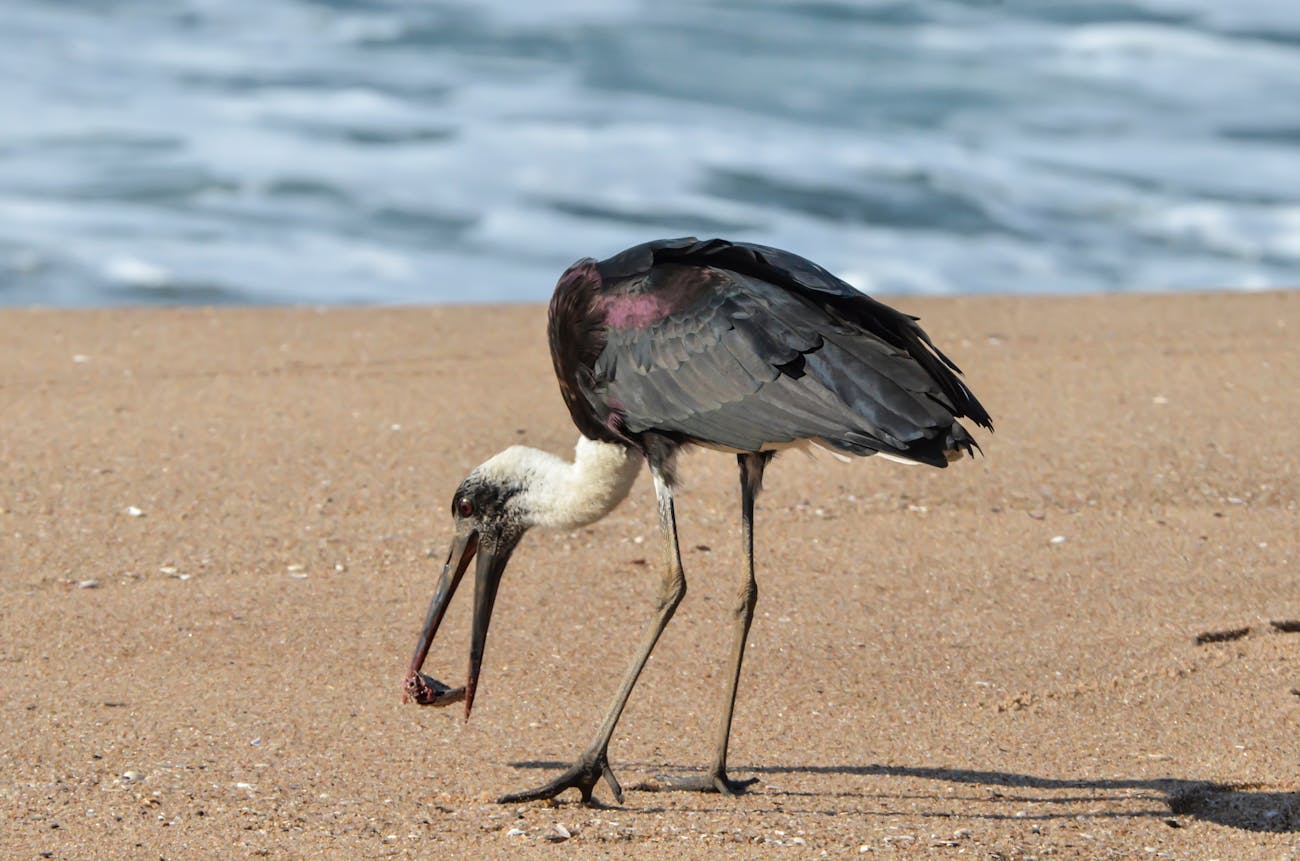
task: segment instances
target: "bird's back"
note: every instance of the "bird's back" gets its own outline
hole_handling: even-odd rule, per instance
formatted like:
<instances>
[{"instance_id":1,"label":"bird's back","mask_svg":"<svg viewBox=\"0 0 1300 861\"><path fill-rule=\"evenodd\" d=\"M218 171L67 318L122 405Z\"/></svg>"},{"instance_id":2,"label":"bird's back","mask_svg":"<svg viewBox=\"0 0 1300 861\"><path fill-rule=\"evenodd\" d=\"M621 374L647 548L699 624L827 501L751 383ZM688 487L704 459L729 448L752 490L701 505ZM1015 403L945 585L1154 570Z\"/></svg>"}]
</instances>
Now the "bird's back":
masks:
<instances>
[{"instance_id":1,"label":"bird's back","mask_svg":"<svg viewBox=\"0 0 1300 861\"><path fill-rule=\"evenodd\" d=\"M881 452L938 466L945 466L951 452L969 451L976 445L957 419L966 417L991 430L989 414L958 376L959 368L935 347L915 319L866 296L811 261L775 248L720 240L673 239L640 244L604 261L581 260L562 275L550 306L549 335L557 377L574 421L585 436L647 448L649 442L696 443L743 451L760 451L807 440L858 456Z\"/></svg>"}]
</instances>

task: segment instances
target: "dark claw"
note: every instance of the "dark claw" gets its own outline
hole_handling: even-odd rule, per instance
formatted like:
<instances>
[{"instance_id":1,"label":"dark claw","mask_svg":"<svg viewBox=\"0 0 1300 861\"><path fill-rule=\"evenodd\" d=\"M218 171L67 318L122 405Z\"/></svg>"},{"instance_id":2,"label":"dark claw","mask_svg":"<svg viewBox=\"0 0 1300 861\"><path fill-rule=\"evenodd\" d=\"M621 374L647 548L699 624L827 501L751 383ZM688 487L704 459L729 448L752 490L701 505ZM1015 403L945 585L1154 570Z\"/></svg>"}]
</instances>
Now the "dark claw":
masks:
<instances>
[{"instance_id":1,"label":"dark claw","mask_svg":"<svg viewBox=\"0 0 1300 861\"><path fill-rule=\"evenodd\" d=\"M602 773L618 804L622 804L624 799L621 785L613 773L607 762L604 762Z\"/></svg>"},{"instance_id":2,"label":"dark claw","mask_svg":"<svg viewBox=\"0 0 1300 861\"><path fill-rule=\"evenodd\" d=\"M617 802L621 804L624 798L622 788L609 766L604 752L594 753L588 752L563 773L542 786L535 789L504 795L496 800L501 804L552 799L568 789L575 788L580 791L583 803L592 806L603 806L593 798L593 790L601 778L605 779Z\"/></svg>"}]
</instances>

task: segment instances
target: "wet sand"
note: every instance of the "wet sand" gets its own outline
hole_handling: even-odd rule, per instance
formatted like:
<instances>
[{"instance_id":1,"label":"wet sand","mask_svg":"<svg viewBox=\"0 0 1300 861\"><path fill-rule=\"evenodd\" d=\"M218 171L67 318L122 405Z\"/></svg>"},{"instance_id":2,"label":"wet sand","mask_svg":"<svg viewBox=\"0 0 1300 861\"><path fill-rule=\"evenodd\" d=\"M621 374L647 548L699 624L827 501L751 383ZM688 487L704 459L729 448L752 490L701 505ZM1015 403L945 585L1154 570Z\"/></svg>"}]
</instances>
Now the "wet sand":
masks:
<instances>
[{"instance_id":1,"label":"wet sand","mask_svg":"<svg viewBox=\"0 0 1300 861\"><path fill-rule=\"evenodd\" d=\"M569 453L575 436L551 375L541 307L379 309L0 311L0 476L0 768L0 856L16 858L511 858L548 851L575 858L767 857L778 843L803 857L1287 858L1300 856L1300 632L1284 630L1300 616L1300 292L1248 294L900 300L959 364L997 422L997 434L977 433L986 455L942 470L786 454L771 467L758 515L759 603L731 740L732 774L760 781L742 798L639 792L636 783L704 766L711 754L739 565L735 460L705 451L684 458L678 508L689 588L615 734L610 757L628 792L623 806L588 809L571 792L557 804L495 805L496 794L541 783L587 745L651 611L661 559L649 478L607 520L577 533L529 535L501 588L474 715L401 704L400 684L449 541L450 494L468 469L510 443ZM454 602L425 670L458 684L466 671L469 589Z\"/></svg>"}]
</instances>

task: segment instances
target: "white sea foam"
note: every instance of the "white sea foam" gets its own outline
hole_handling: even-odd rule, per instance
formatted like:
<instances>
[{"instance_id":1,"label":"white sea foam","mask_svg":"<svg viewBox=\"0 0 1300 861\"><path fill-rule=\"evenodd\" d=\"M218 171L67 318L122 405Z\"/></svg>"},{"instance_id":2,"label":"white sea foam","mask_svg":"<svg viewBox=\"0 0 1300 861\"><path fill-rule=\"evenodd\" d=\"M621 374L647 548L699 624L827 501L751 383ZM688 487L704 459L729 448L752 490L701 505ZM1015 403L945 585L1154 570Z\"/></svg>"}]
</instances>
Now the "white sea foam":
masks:
<instances>
[{"instance_id":1,"label":"white sea foam","mask_svg":"<svg viewBox=\"0 0 1300 861\"><path fill-rule=\"evenodd\" d=\"M109 259L104 266L104 274L111 280L128 285L147 288L160 288L166 286L171 279L170 273L163 267L134 257L120 256Z\"/></svg>"}]
</instances>

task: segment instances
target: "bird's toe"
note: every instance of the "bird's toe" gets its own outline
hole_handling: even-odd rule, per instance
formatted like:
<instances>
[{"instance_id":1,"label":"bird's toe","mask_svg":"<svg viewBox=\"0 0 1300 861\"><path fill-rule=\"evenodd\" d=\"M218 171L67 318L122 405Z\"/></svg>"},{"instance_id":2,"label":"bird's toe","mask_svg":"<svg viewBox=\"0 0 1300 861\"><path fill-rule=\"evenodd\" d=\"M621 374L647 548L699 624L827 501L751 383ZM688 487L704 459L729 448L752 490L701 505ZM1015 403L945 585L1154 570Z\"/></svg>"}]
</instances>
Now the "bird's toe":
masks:
<instances>
[{"instance_id":1,"label":"bird's toe","mask_svg":"<svg viewBox=\"0 0 1300 861\"><path fill-rule=\"evenodd\" d=\"M729 797L745 794L749 788L758 782L758 778L750 778L743 780L733 780L721 769L701 774L681 776L659 776L652 782L640 784L635 788L650 791L686 791L715 793Z\"/></svg>"},{"instance_id":2,"label":"bird's toe","mask_svg":"<svg viewBox=\"0 0 1300 861\"><path fill-rule=\"evenodd\" d=\"M617 803L623 803L623 791L621 785L613 773L603 752L588 752L564 772L538 788L500 796L496 801L503 804L553 799L568 789L576 789L580 792L583 803L589 806L604 807L593 795L595 787L602 777L606 781Z\"/></svg>"}]
</instances>

